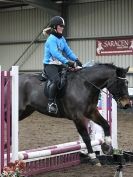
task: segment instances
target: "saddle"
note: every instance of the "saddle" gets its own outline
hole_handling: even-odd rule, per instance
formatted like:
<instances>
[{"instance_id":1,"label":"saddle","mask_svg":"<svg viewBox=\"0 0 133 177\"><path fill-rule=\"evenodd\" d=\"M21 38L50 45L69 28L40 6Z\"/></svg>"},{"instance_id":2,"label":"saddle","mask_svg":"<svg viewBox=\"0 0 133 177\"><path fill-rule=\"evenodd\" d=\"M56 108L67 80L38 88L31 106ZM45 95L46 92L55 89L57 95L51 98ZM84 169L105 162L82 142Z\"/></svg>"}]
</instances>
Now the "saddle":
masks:
<instances>
[{"instance_id":1,"label":"saddle","mask_svg":"<svg viewBox=\"0 0 133 177\"><path fill-rule=\"evenodd\" d=\"M46 71L42 71L38 76L38 78L40 81L44 81L48 80L48 78L45 72Z\"/></svg>"},{"instance_id":2,"label":"saddle","mask_svg":"<svg viewBox=\"0 0 133 177\"><path fill-rule=\"evenodd\" d=\"M58 87L57 94L57 98L59 98L63 96L65 92L65 88L67 81L67 72L69 72L65 69L66 70L62 70L61 74L60 72L61 77L60 84ZM51 83L51 82L48 78L46 73L44 72L46 71L43 71L38 75L38 79L42 82L46 82L44 89L44 93L48 98L48 90L49 86Z\"/></svg>"},{"instance_id":3,"label":"saddle","mask_svg":"<svg viewBox=\"0 0 133 177\"><path fill-rule=\"evenodd\" d=\"M57 98L61 98L65 93L65 89L67 84L67 75L71 72L75 72L81 69L82 68L71 68L67 69L69 68L64 68L60 74L61 76L60 85L58 87L57 94ZM44 93L48 98L48 88L51 83L51 81L49 80L45 71L42 71L39 75L38 77L40 81L45 82L46 82L44 89Z\"/></svg>"}]
</instances>

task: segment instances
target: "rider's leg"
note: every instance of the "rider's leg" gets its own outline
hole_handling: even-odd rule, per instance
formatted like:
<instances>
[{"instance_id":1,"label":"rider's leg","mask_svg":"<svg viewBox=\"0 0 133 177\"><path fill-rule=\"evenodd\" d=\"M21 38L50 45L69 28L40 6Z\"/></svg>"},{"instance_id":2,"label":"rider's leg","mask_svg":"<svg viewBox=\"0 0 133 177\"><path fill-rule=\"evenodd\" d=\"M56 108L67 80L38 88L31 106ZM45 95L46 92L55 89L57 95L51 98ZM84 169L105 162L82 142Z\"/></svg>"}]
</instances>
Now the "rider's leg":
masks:
<instances>
[{"instance_id":1,"label":"rider's leg","mask_svg":"<svg viewBox=\"0 0 133 177\"><path fill-rule=\"evenodd\" d=\"M57 114L58 110L57 104L56 103L56 99L57 89L58 89L57 87L60 82L59 70L59 66L57 65L45 65L45 70L48 77L48 78L51 82L48 88L48 112L50 113Z\"/></svg>"},{"instance_id":2,"label":"rider's leg","mask_svg":"<svg viewBox=\"0 0 133 177\"><path fill-rule=\"evenodd\" d=\"M57 88L56 83L53 82L49 85L48 90L48 96L49 94L48 103L48 112L51 113L57 114L58 110L56 102L56 100Z\"/></svg>"}]
</instances>

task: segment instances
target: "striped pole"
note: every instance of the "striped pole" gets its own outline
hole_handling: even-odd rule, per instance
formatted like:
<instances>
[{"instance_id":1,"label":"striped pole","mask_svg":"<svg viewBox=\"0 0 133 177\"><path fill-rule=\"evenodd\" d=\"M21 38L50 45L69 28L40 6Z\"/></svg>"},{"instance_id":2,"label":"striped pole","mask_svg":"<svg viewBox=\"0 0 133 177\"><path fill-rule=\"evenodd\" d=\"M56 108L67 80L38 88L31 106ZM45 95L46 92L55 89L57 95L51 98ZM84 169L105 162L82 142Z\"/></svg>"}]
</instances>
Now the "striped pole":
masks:
<instances>
[{"instance_id":1,"label":"striped pole","mask_svg":"<svg viewBox=\"0 0 133 177\"><path fill-rule=\"evenodd\" d=\"M63 153L68 153L74 151L80 151L82 149L86 149L86 147L85 143L81 143L78 141L76 142L71 142L57 145L44 148L45 149L36 149L36 150L34 149L32 150L19 152L19 159L21 160L32 159L36 158L49 156L51 155L55 155ZM91 145L94 146L99 145L97 144L101 144L104 142L100 140L94 140L96 141L91 141Z\"/></svg>"}]
</instances>

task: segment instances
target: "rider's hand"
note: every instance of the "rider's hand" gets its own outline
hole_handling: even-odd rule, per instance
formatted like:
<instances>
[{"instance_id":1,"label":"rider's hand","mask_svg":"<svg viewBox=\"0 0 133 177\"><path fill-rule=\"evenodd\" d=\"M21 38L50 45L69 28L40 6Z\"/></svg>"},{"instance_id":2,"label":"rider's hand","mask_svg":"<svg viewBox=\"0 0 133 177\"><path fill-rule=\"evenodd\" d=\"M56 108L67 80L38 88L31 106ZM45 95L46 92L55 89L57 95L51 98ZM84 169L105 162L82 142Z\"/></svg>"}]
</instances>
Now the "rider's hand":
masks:
<instances>
[{"instance_id":1,"label":"rider's hand","mask_svg":"<svg viewBox=\"0 0 133 177\"><path fill-rule=\"evenodd\" d=\"M70 67L75 68L75 62L71 61L68 61L66 64Z\"/></svg>"},{"instance_id":2,"label":"rider's hand","mask_svg":"<svg viewBox=\"0 0 133 177\"><path fill-rule=\"evenodd\" d=\"M76 65L82 67L82 63L77 59L76 61Z\"/></svg>"}]
</instances>

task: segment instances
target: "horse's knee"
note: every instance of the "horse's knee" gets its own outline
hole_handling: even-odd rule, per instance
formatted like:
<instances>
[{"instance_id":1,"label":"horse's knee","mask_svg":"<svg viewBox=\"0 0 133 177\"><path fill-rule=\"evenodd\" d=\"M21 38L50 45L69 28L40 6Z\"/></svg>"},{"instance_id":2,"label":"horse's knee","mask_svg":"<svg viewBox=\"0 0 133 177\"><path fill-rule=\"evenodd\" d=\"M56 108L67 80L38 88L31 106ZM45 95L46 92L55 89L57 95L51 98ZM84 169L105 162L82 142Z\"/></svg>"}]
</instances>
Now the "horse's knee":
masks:
<instances>
[{"instance_id":1,"label":"horse's knee","mask_svg":"<svg viewBox=\"0 0 133 177\"><path fill-rule=\"evenodd\" d=\"M111 136L105 136L105 142L107 145L111 145L112 141Z\"/></svg>"}]
</instances>

